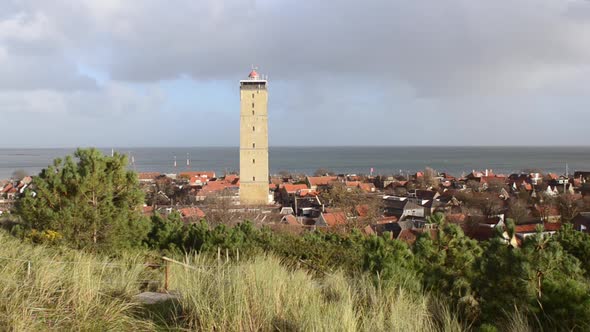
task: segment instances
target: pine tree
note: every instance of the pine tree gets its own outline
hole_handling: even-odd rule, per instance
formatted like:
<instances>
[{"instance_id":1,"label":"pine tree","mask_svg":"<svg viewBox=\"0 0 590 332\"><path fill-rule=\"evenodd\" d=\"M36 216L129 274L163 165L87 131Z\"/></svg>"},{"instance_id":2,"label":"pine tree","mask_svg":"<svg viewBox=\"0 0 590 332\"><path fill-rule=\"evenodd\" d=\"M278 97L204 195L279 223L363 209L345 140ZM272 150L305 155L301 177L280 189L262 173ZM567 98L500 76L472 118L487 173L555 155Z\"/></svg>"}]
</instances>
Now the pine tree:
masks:
<instances>
[{"instance_id":1,"label":"pine tree","mask_svg":"<svg viewBox=\"0 0 590 332\"><path fill-rule=\"evenodd\" d=\"M141 245L149 230L149 222L142 214L143 194L139 187L137 175L127 169L127 161L125 155L104 156L99 150L92 149L78 149L73 156L67 156L65 160L57 159L47 168L34 178L32 188L17 203L17 211L27 228L40 231L47 230L58 232L67 243L77 248L106 249L113 250Z\"/></svg>"}]
</instances>

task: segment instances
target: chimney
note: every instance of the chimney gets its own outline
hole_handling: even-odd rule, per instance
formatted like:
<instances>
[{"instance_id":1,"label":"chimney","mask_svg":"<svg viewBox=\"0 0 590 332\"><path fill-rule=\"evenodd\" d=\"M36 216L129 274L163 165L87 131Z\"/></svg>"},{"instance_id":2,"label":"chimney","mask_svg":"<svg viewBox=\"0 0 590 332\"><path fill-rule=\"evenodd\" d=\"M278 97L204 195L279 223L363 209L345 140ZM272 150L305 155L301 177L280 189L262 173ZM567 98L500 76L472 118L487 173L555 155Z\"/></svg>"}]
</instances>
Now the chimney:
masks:
<instances>
[{"instance_id":1,"label":"chimney","mask_svg":"<svg viewBox=\"0 0 590 332\"><path fill-rule=\"evenodd\" d=\"M485 172L485 176L488 177L488 173L489 175L488 170L489 169L486 169Z\"/></svg>"}]
</instances>

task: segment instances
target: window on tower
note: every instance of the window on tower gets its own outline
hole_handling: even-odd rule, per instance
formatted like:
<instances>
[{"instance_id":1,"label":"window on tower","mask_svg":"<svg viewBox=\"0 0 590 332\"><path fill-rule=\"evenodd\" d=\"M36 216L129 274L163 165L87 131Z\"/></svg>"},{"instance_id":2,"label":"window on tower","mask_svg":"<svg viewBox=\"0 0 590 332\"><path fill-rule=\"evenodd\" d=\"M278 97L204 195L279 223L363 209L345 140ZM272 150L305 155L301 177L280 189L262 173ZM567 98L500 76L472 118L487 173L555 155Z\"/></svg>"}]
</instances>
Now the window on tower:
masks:
<instances>
[{"instance_id":1,"label":"window on tower","mask_svg":"<svg viewBox=\"0 0 590 332\"><path fill-rule=\"evenodd\" d=\"M255 111L253 109L252 111L252 115L255 115Z\"/></svg>"},{"instance_id":2,"label":"window on tower","mask_svg":"<svg viewBox=\"0 0 590 332\"><path fill-rule=\"evenodd\" d=\"M255 143L252 143L252 148L255 148Z\"/></svg>"},{"instance_id":3,"label":"window on tower","mask_svg":"<svg viewBox=\"0 0 590 332\"><path fill-rule=\"evenodd\" d=\"M255 107L255 103L252 103L252 107L254 108Z\"/></svg>"},{"instance_id":4,"label":"window on tower","mask_svg":"<svg viewBox=\"0 0 590 332\"><path fill-rule=\"evenodd\" d=\"M256 181L254 176L252 181L256 182L254 181Z\"/></svg>"},{"instance_id":5,"label":"window on tower","mask_svg":"<svg viewBox=\"0 0 590 332\"><path fill-rule=\"evenodd\" d=\"M255 96L254 92L253 94L252 92L252 98L256 97Z\"/></svg>"},{"instance_id":6,"label":"window on tower","mask_svg":"<svg viewBox=\"0 0 590 332\"><path fill-rule=\"evenodd\" d=\"M252 159L252 163L255 164L255 159Z\"/></svg>"},{"instance_id":7,"label":"window on tower","mask_svg":"<svg viewBox=\"0 0 590 332\"><path fill-rule=\"evenodd\" d=\"M255 130L255 126L252 127L253 133Z\"/></svg>"}]
</instances>

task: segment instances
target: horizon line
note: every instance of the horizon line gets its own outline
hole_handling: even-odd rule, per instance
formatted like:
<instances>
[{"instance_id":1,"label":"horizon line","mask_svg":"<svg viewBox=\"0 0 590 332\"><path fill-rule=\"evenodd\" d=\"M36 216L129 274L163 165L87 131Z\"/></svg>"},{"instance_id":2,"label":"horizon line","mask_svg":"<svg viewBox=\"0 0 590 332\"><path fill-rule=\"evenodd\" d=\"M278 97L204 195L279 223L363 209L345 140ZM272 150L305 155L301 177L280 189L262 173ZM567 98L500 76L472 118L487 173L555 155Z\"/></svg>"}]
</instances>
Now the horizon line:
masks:
<instances>
[{"instance_id":1,"label":"horizon line","mask_svg":"<svg viewBox=\"0 0 590 332\"><path fill-rule=\"evenodd\" d=\"M563 144L545 145L488 145L484 144L480 145L439 145L416 144L412 145L279 145L269 146L269 149L278 148L590 148L590 145L581 145L577 144L567 145ZM241 147L234 145L211 145L189 146L158 145L118 146L104 146L83 145L79 146L73 146L33 147L29 146L23 147L0 147L1 150L36 149L73 149L82 148L111 149L135 149L158 148L234 148L238 149Z\"/></svg>"}]
</instances>

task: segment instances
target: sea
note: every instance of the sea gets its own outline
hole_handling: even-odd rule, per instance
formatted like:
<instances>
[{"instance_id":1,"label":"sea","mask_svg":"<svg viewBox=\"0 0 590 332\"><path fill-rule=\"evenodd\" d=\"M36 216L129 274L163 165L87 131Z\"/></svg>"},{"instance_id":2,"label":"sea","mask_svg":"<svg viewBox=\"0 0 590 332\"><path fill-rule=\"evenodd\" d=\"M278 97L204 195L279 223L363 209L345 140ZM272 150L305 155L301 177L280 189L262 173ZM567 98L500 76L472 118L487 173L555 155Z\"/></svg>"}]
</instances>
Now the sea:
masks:
<instances>
[{"instance_id":1,"label":"sea","mask_svg":"<svg viewBox=\"0 0 590 332\"><path fill-rule=\"evenodd\" d=\"M532 169L562 174L568 169L570 173L576 170L590 170L590 147L539 147L482 147L398 146L356 147L271 147L269 151L269 165L271 174L282 172L313 174L317 169L324 168L340 174L369 174L373 169L373 174L407 174L430 167L440 172L446 172L458 176L477 170L491 169L495 173L510 174ZM187 170L213 170L219 175L239 171L239 147L143 147L141 148L99 148L104 153L110 155L113 150L129 156L130 168L139 172L151 171L166 173L175 173ZM16 170L22 170L30 175L36 175L56 158L73 153L75 149L59 148L49 149L0 149L0 179L10 178Z\"/></svg>"}]
</instances>

